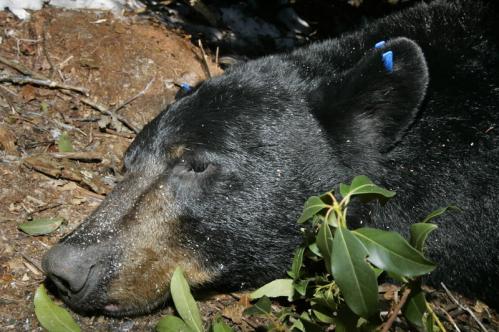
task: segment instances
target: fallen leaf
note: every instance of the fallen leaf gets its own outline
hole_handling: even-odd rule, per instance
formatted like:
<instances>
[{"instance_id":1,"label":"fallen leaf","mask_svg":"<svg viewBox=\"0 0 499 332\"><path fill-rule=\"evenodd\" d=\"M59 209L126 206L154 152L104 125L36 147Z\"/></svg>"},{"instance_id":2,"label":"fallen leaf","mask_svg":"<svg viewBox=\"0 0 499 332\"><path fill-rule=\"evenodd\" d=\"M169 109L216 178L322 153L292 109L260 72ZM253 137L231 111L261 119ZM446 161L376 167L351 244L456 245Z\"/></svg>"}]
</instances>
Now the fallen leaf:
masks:
<instances>
[{"instance_id":1,"label":"fallen leaf","mask_svg":"<svg viewBox=\"0 0 499 332\"><path fill-rule=\"evenodd\" d=\"M489 307L484 303L478 300L477 300L473 308L475 312L481 314L485 311L486 312L488 312Z\"/></svg>"},{"instance_id":2,"label":"fallen leaf","mask_svg":"<svg viewBox=\"0 0 499 332\"><path fill-rule=\"evenodd\" d=\"M59 136L57 143L59 151L59 152L63 153L64 152L72 152L74 151L72 143L70 138L68 134L66 132Z\"/></svg>"},{"instance_id":3,"label":"fallen leaf","mask_svg":"<svg viewBox=\"0 0 499 332\"><path fill-rule=\"evenodd\" d=\"M27 84L29 85L24 85L20 90L20 96L26 101L30 101L35 99L36 97L36 90L34 86Z\"/></svg>"},{"instance_id":4,"label":"fallen leaf","mask_svg":"<svg viewBox=\"0 0 499 332\"><path fill-rule=\"evenodd\" d=\"M248 293L244 293L246 294L242 294L239 299L239 303L246 308L250 306L251 306L251 301L250 294Z\"/></svg>"},{"instance_id":5,"label":"fallen leaf","mask_svg":"<svg viewBox=\"0 0 499 332\"><path fill-rule=\"evenodd\" d=\"M49 297L43 284L37 288L34 299L35 313L38 320L43 327L50 332L79 332L80 328L68 312L68 311L56 305Z\"/></svg>"},{"instance_id":6,"label":"fallen leaf","mask_svg":"<svg viewBox=\"0 0 499 332\"><path fill-rule=\"evenodd\" d=\"M248 306L243 306L238 302L223 308L222 315L227 318L228 318L232 321L238 325L242 323L243 312Z\"/></svg>"},{"instance_id":7,"label":"fallen leaf","mask_svg":"<svg viewBox=\"0 0 499 332\"><path fill-rule=\"evenodd\" d=\"M29 235L43 235L48 234L56 230L63 223L64 219L59 217L60 218L36 218L32 220L25 223L19 225L18 228Z\"/></svg>"},{"instance_id":8,"label":"fallen leaf","mask_svg":"<svg viewBox=\"0 0 499 332\"><path fill-rule=\"evenodd\" d=\"M0 124L0 148L3 148L8 154L17 155L18 155L15 142L16 142L16 137L13 131L12 131L5 125Z\"/></svg>"}]
</instances>

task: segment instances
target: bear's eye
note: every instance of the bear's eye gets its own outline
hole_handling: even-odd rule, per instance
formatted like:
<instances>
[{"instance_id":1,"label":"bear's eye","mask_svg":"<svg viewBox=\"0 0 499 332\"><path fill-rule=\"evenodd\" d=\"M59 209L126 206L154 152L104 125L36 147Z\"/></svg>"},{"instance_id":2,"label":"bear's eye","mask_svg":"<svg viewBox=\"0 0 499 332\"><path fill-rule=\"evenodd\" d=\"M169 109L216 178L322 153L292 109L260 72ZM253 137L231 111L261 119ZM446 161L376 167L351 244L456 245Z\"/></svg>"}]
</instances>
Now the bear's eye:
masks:
<instances>
[{"instance_id":1,"label":"bear's eye","mask_svg":"<svg viewBox=\"0 0 499 332\"><path fill-rule=\"evenodd\" d=\"M189 172L200 173L205 172L208 167L209 164L208 163L198 162L194 162L187 164L187 167L186 167Z\"/></svg>"},{"instance_id":2,"label":"bear's eye","mask_svg":"<svg viewBox=\"0 0 499 332\"><path fill-rule=\"evenodd\" d=\"M173 173L181 175L194 174L201 175L209 172L215 169L214 165L208 162L199 161L195 161L181 160L178 164L173 167Z\"/></svg>"}]
</instances>

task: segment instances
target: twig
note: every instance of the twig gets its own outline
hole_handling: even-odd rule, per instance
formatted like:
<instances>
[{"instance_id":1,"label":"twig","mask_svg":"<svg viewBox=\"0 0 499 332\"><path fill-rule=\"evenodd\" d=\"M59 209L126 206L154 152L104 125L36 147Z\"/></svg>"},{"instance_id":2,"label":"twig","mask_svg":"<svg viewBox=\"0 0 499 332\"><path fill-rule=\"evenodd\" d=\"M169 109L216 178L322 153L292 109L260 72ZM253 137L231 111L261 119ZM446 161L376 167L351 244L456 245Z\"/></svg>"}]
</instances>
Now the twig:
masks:
<instances>
[{"instance_id":1,"label":"twig","mask_svg":"<svg viewBox=\"0 0 499 332\"><path fill-rule=\"evenodd\" d=\"M18 83L16 84L29 84L31 83L37 85L46 86L50 88L57 88L75 91L83 94L88 96L88 90L84 88L65 84L54 81L47 78L42 75L36 73L19 63L12 61L0 56L0 62L13 68L28 77L17 77L17 79L22 78L25 82L27 79L32 80L36 80L32 82Z\"/></svg>"},{"instance_id":2,"label":"twig","mask_svg":"<svg viewBox=\"0 0 499 332\"><path fill-rule=\"evenodd\" d=\"M140 131L132 124L126 119L120 115L115 113L111 111L105 106L96 102L95 102L88 98L80 98L81 102L87 105L92 107L101 113L115 118L122 123L136 134Z\"/></svg>"},{"instance_id":3,"label":"twig","mask_svg":"<svg viewBox=\"0 0 499 332\"><path fill-rule=\"evenodd\" d=\"M53 74L55 68L52 62L48 53L47 46L47 41L46 43L47 36L47 32L48 20L45 20L44 25L43 23L42 40L42 49L46 59L50 67L49 72L49 78L52 78Z\"/></svg>"},{"instance_id":4,"label":"twig","mask_svg":"<svg viewBox=\"0 0 499 332\"><path fill-rule=\"evenodd\" d=\"M130 103L141 96L145 94L155 80L155 78L152 78L147 84L142 91L128 99L124 102L115 107L115 108L111 111L116 112Z\"/></svg>"},{"instance_id":5,"label":"twig","mask_svg":"<svg viewBox=\"0 0 499 332\"><path fill-rule=\"evenodd\" d=\"M22 253L19 254L29 263L34 267L42 274L44 274L44 272L40 264L32 259L26 255Z\"/></svg>"},{"instance_id":6,"label":"twig","mask_svg":"<svg viewBox=\"0 0 499 332\"><path fill-rule=\"evenodd\" d=\"M202 56L202 64L205 70L208 79L212 77L209 67L208 62L208 57L206 54L201 41L199 38L198 43L198 45L201 50Z\"/></svg>"},{"instance_id":7,"label":"twig","mask_svg":"<svg viewBox=\"0 0 499 332\"><path fill-rule=\"evenodd\" d=\"M51 209L58 207L62 205L62 203L57 203L53 204L42 206L38 208L31 212L28 216L30 216L37 213Z\"/></svg>"},{"instance_id":8,"label":"twig","mask_svg":"<svg viewBox=\"0 0 499 332\"><path fill-rule=\"evenodd\" d=\"M89 190L86 189L79 185L77 185L76 189L79 193L95 200L100 201L104 200L105 196L105 195L98 194Z\"/></svg>"},{"instance_id":9,"label":"twig","mask_svg":"<svg viewBox=\"0 0 499 332\"><path fill-rule=\"evenodd\" d=\"M74 56L72 55L70 56L58 64L57 66L59 69L63 69L67 64L68 62L74 58Z\"/></svg>"},{"instance_id":10,"label":"twig","mask_svg":"<svg viewBox=\"0 0 499 332\"><path fill-rule=\"evenodd\" d=\"M219 46L216 47L215 59L215 63L216 67L219 67Z\"/></svg>"},{"instance_id":11,"label":"twig","mask_svg":"<svg viewBox=\"0 0 499 332\"><path fill-rule=\"evenodd\" d=\"M255 324L248 319L244 317L241 319L248 324L253 330L257 330L258 326L258 325Z\"/></svg>"},{"instance_id":12,"label":"twig","mask_svg":"<svg viewBox=\"0 0 499 332\"><path fill-rule=\"evenodd\" d=\"M460 303L452 294L449 290L445 285L444 283L441 283L441 285L444 289L451 300L460 308L468 313L475 321L484 332L488 332L488 331L485 327L480 321L469 307Z\"/></svg>"},{"instance_id":13,"label":"twig","mask_svg":"<svg viewBox=\"0 0 499 332\"><path fill-rule=\"evenodd\" d=\"M16 41L17 58L19 58L19 56L21 52L20 50L20 46L21 42L33 43L35 44L41 41L39 40L41 39L30 39L18 38L14 37L14 38Z\"/></svg>"},{"instance_id":14,"label":"twig","mask_svg":"<svg viewBox=\"0 0 499 332\"><path fill-rule=\"evenodd\" d=\"M442 323L438 317L435 313L432 307L432 306L433 305L428 302L426 302L426 307L428 312L432 317L434 321L442 332L446 332L446 330Z\"/></svg>"},{"instance_id":15,"label":"twig","mask_svg":"<svg viewBox=\"0 0 499 332\"><path fill-rule=\"evenodd\" d=\"M27 68L23 65L19 63L11 61L5 58L0 55L0 62L13 68L22 74L30 76L34 78L43 79L43 77L33 72L29 69Z\"/></svg>"},{"instance_id":16,"label":"twig","mask_svg":"<svg viewBox=\"0 0 499 332\"><path fill-rule=\"evenodd\" d=\"M51 153L50 155L55 158L59 159L63 159L65 158L74 160L89 161L101 161L103 160L103 156L99 153L93 152L87 152L83 151L81 152L73 152L55 153Z\"/></svg>"},{"instance_id":17,"label":"twig","mask_svg":"<svg viewBox=\"0 0 499 332\"><path fill-rule=\"evenodd\" d=\"M111 129L110 128L106 128L105 131L105 133L112 135L121 137L129 139L131 139L135 138L135 134L123 132L119 132Z\"/></svg>"},{"instance_id":18,"label":"twig","mask_svg":"<svg viewBox=\"0 0 499 332\"><path fill-rule=\"evenodd\" d=\"M495 128L494 126L491 126L483 132L486 134L488 133Z\"/></svg>"},{"instance_id":19,"label":"twig","mask_svg":"<svg viewBox=\"0 0 499 332\"><path fill-rule=\"evenodd\" d=\"M35 73L21 65L13 62L0 56L0 62L10 66L27 76L14 76L0 75L0 82L10 82L16 84L32 84L49 87L50 88L57 88L65 90L69 90L79 92L88 97L88 90L84 88L57 82L46 78ZM121 122L135 133L139 133L139 130L125 118L108 109L108 108L88 98L82 98L81 101L102 113L110 116ZM120 108L142 95L149 87L152 82L151 80L145 89L135 96L126 101Z\"/></svg>"},{"instance_id":20,"label":"twig","mask_svg":"<svg viewBox=\"0 0 499 332\"><path fill-rule=\"evenodd\" d=\"M75 86L57 82L46 78L42 79L38 78L34 78L30 76L16 76L0 75L0 82L8 82L21 85L27 84L31 84L53 88L57 88L66 90L70 90L78 92L88 96L88 90L82 87Z\"/></svg>"},{"instance_id":21,"label":"twig","mask_svg":"<svg viewBox=\"0 0 499 332\"><path fill-rule=\"evenodd\" d=\"M408 297L411 292L411 288L406 288L404 291L400 301L397 303L390 316L386 323L385 323L381 332L388 332L394 321L398 315L398 314L400 310L407 300Z\"/></svg>"},{"instance_id":22,"label":"twig","mask_svg":"<svg viewBox=\"0 0 499 332\"><path fill-rule=\"evenodd\" d=\"M93 134L94 137L101 138L114 138L116 137L128 139L132 139L136 136L134 134L130 133L119 133L115 131L108 128L107 129L106 127L105 132L95 131Z\"/></svg>"},{"instance_id":23,"label":"twig","mask_svg":"<svg viewBox=\"0 0 499 332\"><path fill-rule=\"evenodd\" d=\"M67 124L59 121L60 120L54 119L52 119L48 118L48 120L52 122L58 126L67 130L74 130L78 132L84 136L87 136L87 134L79 128L72 125ZM61 115L63 114L61 113L60 113Z\"/></svg>"},{"instance_id":24,"label":"twig","mask_svg":"<svg viewBox=\"0 0 499 332\"><path fill-rule=\"evenodd\" d=\"M457 324L449 313L444 309L439 307L438 309L443 312L447 319L451 324L454 328L456 332L461 332Z\"/></svg>"},{"instance_id":25,"label":"twig","mask_svg":"<svg viewBox=\"0 0 499 332\"><path fill-rule=\"evenodd\" d=\"M13 114L19 114L19 113L16 109L12 101L10 96L8 96L2 92L0 90L0 96L4 97L4 98L9 106L10 109ZM6 89L2 86L1 86L2 88L6 90L6 91L12 93L7 89Z\"/></svg>"}]
</instances>

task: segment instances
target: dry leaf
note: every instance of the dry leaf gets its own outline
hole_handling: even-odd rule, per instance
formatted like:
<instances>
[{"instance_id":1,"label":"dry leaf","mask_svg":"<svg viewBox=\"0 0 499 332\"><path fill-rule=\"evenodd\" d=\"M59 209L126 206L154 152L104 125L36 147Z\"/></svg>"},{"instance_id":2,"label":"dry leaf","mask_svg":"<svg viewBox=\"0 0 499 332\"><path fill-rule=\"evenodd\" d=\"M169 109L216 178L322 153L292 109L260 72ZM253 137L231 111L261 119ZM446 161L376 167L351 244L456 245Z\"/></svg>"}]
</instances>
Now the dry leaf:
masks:
<instances>
[{"instance_id":1,"label":"dry leaf","mask_svg":"<svg viewBox=\"0 0 499 332\"><path fill-rule=\"evenodd\" d=\"M490 311L488 309L489 307L484 303L478 300L477 300L473 308L473 310L477 313L481 314L485 311L486 312Z\"/></svg>"},{"instance_id":2,"label":"dry leaf","mask_svg":"<svg viewBox=\"0 0 499 332\"><path fill-rule=\"evenodd\" d=\"M22 87L20 91L20 96L24 99L22 100L29 101L34 100L36 97L36 88L31 85L26 85Z\"/></svg>"},{"instance_id":3,"label":"dry leaf","mask_svg":"<svg viewBox=\"0 0 499 332\"><path fill-rule=\"evenodd\" d=\"M4 149L8 154L17 155L18 155L18 153L16 149L16 144L15 146L16 138L14 132L12 131L5 125L0 124L0 148Z\"/></svg>"},{"instance_id":4,"label":"dry leaf","mask_svg":"<svg viewBox=\"0 0 499 332\"><path fill-rule=\"evenodd\" d=\"M236 324L240 324L242 323L243 311L244 311L246 307L237 302L224 308L222 312L222 315L227 318L234 322Z\"/></svg>"}]
</instances>

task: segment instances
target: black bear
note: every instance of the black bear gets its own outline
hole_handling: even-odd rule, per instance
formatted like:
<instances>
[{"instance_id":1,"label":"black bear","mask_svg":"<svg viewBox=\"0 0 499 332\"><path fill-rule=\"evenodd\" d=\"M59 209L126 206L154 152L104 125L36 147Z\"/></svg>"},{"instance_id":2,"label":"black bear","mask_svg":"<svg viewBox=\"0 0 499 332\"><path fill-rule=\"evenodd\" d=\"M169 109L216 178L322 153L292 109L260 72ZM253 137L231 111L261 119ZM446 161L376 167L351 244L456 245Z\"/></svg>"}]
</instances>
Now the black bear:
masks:
<instances>
[{"instance_id":1,"label":"black bear","mask_svg":"<svg viewBox=\"0 0 499 332\"><path fill-rule=\"evenodd\" d=\"M173 104L144 128L129 148L125 158L126 177L87 220L46 254L42 265L64 300L75 310L83 312L101 311L112 316L145 313L159 306L167 299L170 276L176 266L182 266L191 285L224 289L254 287L284 274L289 265L293 250L302 240L296 222L307 196L325 191L360 174L367 175L377 183L397 192L398 196L384 207L375 205L353 209L349 224L366 225L404 232L433 209L451 204L459 206L461 211L447 215L438 222L439 228L429 239L428 254L439 266L429 279L434 285L441 281L465 294L477 297L497 307L499 284L498 242L499 220L499 24L496 4L473 1L436 1L428 5L423 4L372 23L360 30L335 39L313 44L288 54L270 56L234 66L223 75L203 82L190 93Z\"/></svg>"}]
</instances>

